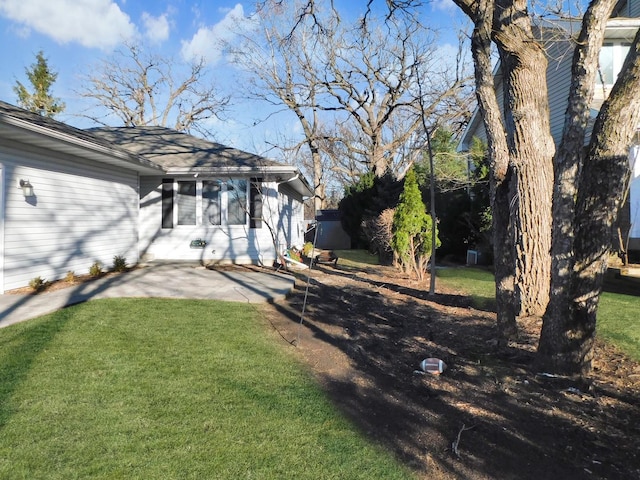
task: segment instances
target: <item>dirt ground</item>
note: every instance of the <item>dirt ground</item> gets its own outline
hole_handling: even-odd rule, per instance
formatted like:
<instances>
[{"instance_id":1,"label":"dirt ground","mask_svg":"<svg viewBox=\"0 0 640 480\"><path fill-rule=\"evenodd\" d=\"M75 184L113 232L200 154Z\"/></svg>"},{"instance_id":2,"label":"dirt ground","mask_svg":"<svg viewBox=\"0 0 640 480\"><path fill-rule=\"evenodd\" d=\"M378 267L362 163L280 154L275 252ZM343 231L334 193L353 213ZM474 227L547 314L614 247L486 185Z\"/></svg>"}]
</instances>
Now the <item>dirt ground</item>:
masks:
<instances>
[{"instance_id":1,"label":"dirt ground","mask_svg":"<svg viewBox=\"0 0 640 480\"><path fill-rule=\"evenodd\" d=\"M471 308L469 299L453 291L443 291L438 284L435 297L427 295L428 284L418 285L390 267L372 267L359 271L339 265L322 265L312 270L305 304L307 272L297 273L296 290L287 300L264 306L265 316L282 340L292 345L339 408L361 428L364 433L390 449L424 479L640 479L640 366L603 342L598 342L594 374L584 382L548 376L531 368L539 325L522 325L519 341L499 350L495 338L495 313ZM420 360L429 357L441 358L448 366L442 375L426 374L419 369Z\"/></svg>"}]
</instances>

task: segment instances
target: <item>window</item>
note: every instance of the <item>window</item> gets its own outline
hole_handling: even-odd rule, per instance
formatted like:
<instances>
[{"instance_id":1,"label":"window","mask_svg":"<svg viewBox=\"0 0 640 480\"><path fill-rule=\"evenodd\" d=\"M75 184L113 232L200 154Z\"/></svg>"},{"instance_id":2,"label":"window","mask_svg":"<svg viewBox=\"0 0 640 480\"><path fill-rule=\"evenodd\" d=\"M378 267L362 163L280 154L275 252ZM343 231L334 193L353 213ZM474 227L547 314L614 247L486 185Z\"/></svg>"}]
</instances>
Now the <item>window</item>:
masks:
<instances>
[{"instance_id":1,"label":"window","mask_svg":"<svg viewBox=\"0 0 640 480\"><path fill-rule=\"evenodd\" d=\"M222 186L221 182L217 180L210 181L203 181L202 192L203 224L208 225L221 225L222 221L221 194L222 190Z\"/></svg>"},{"instance_id":2,"label":"window","mask_svg":"<svg viewBox=\"0 0 640 480\"><path fill-rule=\"evenodd\" d=\"M177 224L180 225L196 225L196 182L192 181L179 181L178 183L177 198L176 196L178 213Z\"/></svg>"},{"instance_id":3,"label":"window","mask_svg":"<svg viewBox=\"0 0 640 480\"><path fill-rule=\"evenodd\" d=\"M173 187L174 179L163 179L162 184L162 192L161 196L162 208L162 228L173 228Z\"/></svg>"},{"instance_id":4,"label":"window","mask_svg":"<svg viewBox=\"0 0 640 480\"><path fill-rule=\"evenodd\" d=\"M258 178L252 178L250 186L250 204L249 208L250 218L250 228L262 228L263 205L262 188L262 179Z\"/></svg>"},{"instance_id":5,"label":"window","mask_svg":"<svg viewBox=\"0 0 640 480\"><path fill-rule=\"evenodd\" d=\"M247 181L244 179L231 179L227 181L227 206L228 204L227 221L229 225L242 225L246 224L247 194Z\"/></svg>"},{"instance_id":6,"label":"window","mask_svg":"<svg viewBox=\"0 0 640 480\"><path fill-rule=\"evenodd\" d=\"M600 77L598 80L598 84L610 85L614 84L621 69L630 47L630 43L610 42L605 42L602 47L599 58L599 71Z\"/></svg>"},{"instance_id":7,"label":"window","mask_svg":"<svg viewBox=\"0 0 640 480\"><path fill-rule=\"evenodd\" d=\"M163 179L161 194L162 228L172 228L176 225L194 225L213 226L232 225L245 226L250 212L251 219L250 228L260 228L262 224L253 217L262 218L262 198L259 179L229 179L225 181L216 179L194 180L183 180Z\"/></svg>"}]
</instances>

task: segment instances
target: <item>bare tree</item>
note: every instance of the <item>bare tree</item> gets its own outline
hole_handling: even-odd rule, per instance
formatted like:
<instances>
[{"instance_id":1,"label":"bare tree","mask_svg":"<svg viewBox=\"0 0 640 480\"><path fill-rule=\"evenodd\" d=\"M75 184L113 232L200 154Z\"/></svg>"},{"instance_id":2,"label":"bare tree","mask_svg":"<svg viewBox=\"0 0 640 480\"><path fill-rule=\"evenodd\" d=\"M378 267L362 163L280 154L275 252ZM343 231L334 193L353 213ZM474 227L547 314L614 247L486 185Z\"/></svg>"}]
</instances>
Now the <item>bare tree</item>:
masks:
<instances>
[{"instance_id":1,"label":"bare tree","mask_svg":"<svg viewBox=\"0 0 640 480\"><path fill-rule=\"evenodd\" d=\"M115 123L126 126L137 126L144 125L163 126L190 133L195 131L205 136L211 136L205 122L214 117L220 118L229 104L229 96L221 95L212 80L203 60L195 63L186 64L145 50L144 46L136 44L128 44L108 58L102 60L92 72L83 78L83 85L79 94L83 97L93 100L98 108L85 111L82 115L101 125L109 125Z\"/></svg>"},{"instance_id":2,"label":"bare tree","mask_svg":"<svg viewBox=\"0 0 640 480\"><path fill-rule=\"evenodd\" d=\"M395 21L386 25L359 21L349 25L333 7L324 2L309 4L298 2L287 4L273 0L261 2L256 16L260 28L245 34L240 44L227 47L234 55L235 61L252 75L248 85L251 96L294 113L302 126L304 139L289 149L304 146L311 153L308 171L312 172L317 209L326 202L326 187L330 180L353 183L363 173L374 170L379 176L390 170L396 172L406 170L407 159L399 153L421 124L417 98L416 77L429 72L425 98L430 114L442 109L448 99L459 96L466 83L458 71L439 67L434 33L416 24Z\"/></svg>"},{"instance_id":3,"label":"bare tree","mask_svg":"<svg viewBox=\"0 0 640 480\"><path fill-rule=\"evenodd\" d=\"M516 333L516 315L528 314L544 317L538 352L538 365L548 371L570 374L585 374L591 369L597 308L611 243L612 229L625 193L624 189L629 173L628 156L631 140L640 119L640 33L636 35L615 85L602 106L592 129L588 129L589 112L598 70L598 57L603 43L606 23L615 12L617 0L592 0L588 2L577 37L571 38L573 53L571 83L562 139L556 149L551 137L546 79L547 59L542 39L538 36L526 0L454 0L455 4L470 18L474 26L471 40L478 102L488 140L493 221L498 324L505 340ZM504 80L503 102L498 100L492 69L492 50L495 46L500 57L501 74ZM422 4L418 0L388 1L390 16L408 12Z\"/></svg>"},{"instance_id":4,"label":"bare tree","mask_svg":"<svg viewBox=\"0 0 640 480\"><path fill-rule=\"evenodd\" d=\"M350 162L364 162L366 170L381 176L392 169L402 149L422 125L422 115L432 116L458 102L452 99L464 95L466 79L457 65L445 65L437 50L435 33L416 23L393 18L380 25L372 18L366 22L360 21L356 27L328 30L322 40L325 46L325 63L317 78L328 94L330 103L319 106L325 111L337 113L337 121L350 124L354 133L343 146L350 154ZM417 88L418 77L423 79L422 90ZM451 115L455 109L447 109ZM419 106L422 101L424 112ZM398 168L406 169L406 164Z\"/></svg>"},{"instance_id":5,"label":"bare tree","mask_svg":"<svg viewBox=\"0 0 640 480\"><path fill-rule=\"evenodd\" d=\"M296 151L303 145L308 148L311 158L310 170L312 174L315 199L314 204L316 210L321 209L325 199L325 168L319 146L320 139L318 110L315 106L318 102L318 84L309 73L319 65L315 56L317 41L304 16L299 18L296 27L291 22L291 10L297 8L295 3L286 6L274 1L267 1L258 9L254 19L258 25L256 29L248 32L238 30L240 41L226 44L226 49L231 55L233 62L249 74L249 80L245 85L248 95L252 98L293 112L301 125L304 137L301 142L286 148ZM312 18L319 20L314 9Z\"/></svg>"},{"instance_id":6,"label":"bare tree","mask_svg":"<svg viewBox=\"0 0 640 480\"><path fill-rule=\"evenodd\" d=\"M587 153L583 149L598 66L598 55L603 42L606 23L615 8L616 0L591 0L582 21L581 30L575 42L568 106L565 116L564 133L555 155L549 143L548 104L544 77L535 72L545 71L547 63L541 41L532 35L532 20L525 1L506 2L454 0L474 22L473 46L479 102L489 140L494 191L505 188L508 196L494 195L492 203L494 212L506 212L493 226L502 229L509 224L514 235L509 239L514 249L498 246L496 257L506 273L515 272L516 284L525 295L533 295L535 290L526 290L520 282L527 280L529 284L548 285L553 294L544 315L538 354L539 365L548 370L572 374L589 372L591 364L597 306L611 240L611 229L624 194L624 185L628 176L628 148L640 115L640 59L638 52L640 37L636 36L616 85L602 107L593 128ZM491 75L487 67L490 46L492 42L497 46L506 83L505 122L501 120ZM518 269L526 262L524 241L530 245L539 243L545 247L532 257L540 264L549 265L549 273L530 270L518 279ZM517 214L508 218L507 213L512 198L517 206ZM553 217L553 244L546 229ZM536 170L545 183L534 181L531 169ZM545 228L527 229L533 222L545 224ZM546 202L553 192L553 207ZM499 315L508 313L508 309L499 309ZM546 180L553 175L556 179L552 184ZM510 324L511 320L503 317L503 324ZM510 301L508 297L499 298L499 302ZM506 259L500 254L509 251ZM552 257L547 259L547 247ZM498 10L509 13L497 15Z\"/></svg>"}]
</instances>

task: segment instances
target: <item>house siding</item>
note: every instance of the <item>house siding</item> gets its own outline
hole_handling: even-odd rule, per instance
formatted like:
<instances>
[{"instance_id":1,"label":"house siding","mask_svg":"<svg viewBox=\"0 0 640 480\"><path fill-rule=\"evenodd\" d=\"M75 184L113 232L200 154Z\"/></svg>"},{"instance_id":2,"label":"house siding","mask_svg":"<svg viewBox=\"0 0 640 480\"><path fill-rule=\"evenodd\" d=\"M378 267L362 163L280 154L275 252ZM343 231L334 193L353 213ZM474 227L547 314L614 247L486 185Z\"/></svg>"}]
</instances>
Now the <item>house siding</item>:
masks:
<instances>
[{"instance_id":1,"label":"house siding","mask_svg":"<svg viewBox=\"0 0 640 480\"><path fill-rule=\"evenodd\" d=\"M142 176L140 182L140 255L143 260L170 260L195 261L207 264L224 263L251 264L272 264L276 257L269 226L278 229L279 250L281 251L298 238L281 232L285 230L292 232L290 225L297 222L303 210L300 203L292 197L285 195L291 203L291 208L278 212L279 197L277 184L272 182L263 183L261 189L263 197L262 210L263 221L261 228L249 228L249 222L246 226L228 225L188 225L175 225L171 228L162 228L162 176ZM203 240L206 244L204 248L192 248L191 244L192 240ZM193 176L173 176L175 180L194 180ZM301 243L293 243L300 247Z\"/></svg>"},{"instance_id":2,"label":"house siding","mask_svg":"<svg viewBox=\"0 0 640 480\"><path fill-rule=\"evenodd\" d=\"M568 103L568 97L571 79L571 65L573 53L573 45L567 40L563 40L550 43L546 48L548 63L546 75L547 79L547 83L550 118L550 130L555 144L558 145L562 138L564 123L564 118Z\"/></svg>"},{"instance_id":3,"label":"house siding","mask_svg":"<svg viewBox=\"0 0 640 480\"><path fill-rule=\"evenodd\" d=\"M635 18L640 17L640 1L634 0L629 0L627 6L621 14L621 16L625 16L631 18Z\"/></svg>"},{"instance_id":4,"label":"house siding","mask_svg":"<svg viewBox=\"0 0 640 480\"><path fill-rule=\"evenodd\" d=\"M67 156L4 140L0 146L0 156L4 177L4 255L2 292L24 286L32 279L39 276L48 281L63 278L69 270L77 274L88 273L90 266L98 260L107 269L111 266L115 255L124 256L130 265L138 262L137 233L138 210L137 173L104 165L81 158ZM34 188L35 197L25 198L19 186L20 179L28 179Z\"/></svg>"}]
</instances>

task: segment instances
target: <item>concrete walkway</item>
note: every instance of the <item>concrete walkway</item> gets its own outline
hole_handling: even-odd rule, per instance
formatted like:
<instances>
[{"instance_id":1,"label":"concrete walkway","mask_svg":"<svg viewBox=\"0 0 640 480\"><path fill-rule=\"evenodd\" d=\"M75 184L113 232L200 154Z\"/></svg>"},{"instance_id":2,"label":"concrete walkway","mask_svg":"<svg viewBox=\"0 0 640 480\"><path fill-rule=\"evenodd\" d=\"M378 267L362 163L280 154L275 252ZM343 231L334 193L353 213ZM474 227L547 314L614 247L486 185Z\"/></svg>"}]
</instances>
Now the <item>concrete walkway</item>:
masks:
<instances>
[{"instance_id":1,"label":"concrete walkway","mask_svg":"<svg viewBox=\"0 0 640 480\"><path fill-rule=\"evenodd\" d=\"M152 263L122 274L106 277L79 285L52 292L35 295L0 295L0 328L56 311L67 306L99 298L138 297L206 299L251 303L257 303L284 298L294 288L294 277L265 270L260 272L248 270L209 270L198 265L183 263Z\"/></svg>"}]
</instances>

